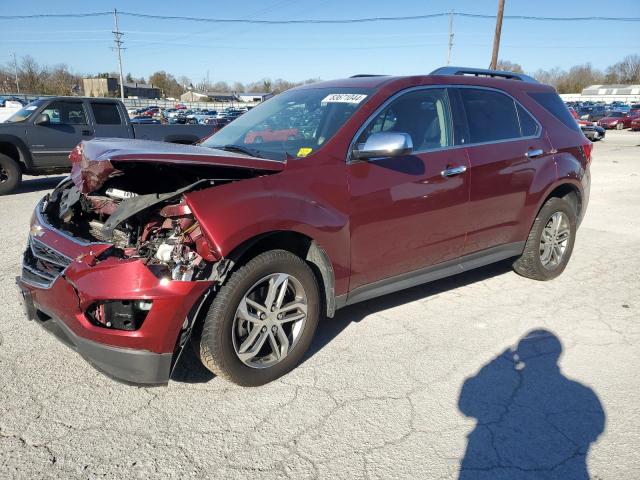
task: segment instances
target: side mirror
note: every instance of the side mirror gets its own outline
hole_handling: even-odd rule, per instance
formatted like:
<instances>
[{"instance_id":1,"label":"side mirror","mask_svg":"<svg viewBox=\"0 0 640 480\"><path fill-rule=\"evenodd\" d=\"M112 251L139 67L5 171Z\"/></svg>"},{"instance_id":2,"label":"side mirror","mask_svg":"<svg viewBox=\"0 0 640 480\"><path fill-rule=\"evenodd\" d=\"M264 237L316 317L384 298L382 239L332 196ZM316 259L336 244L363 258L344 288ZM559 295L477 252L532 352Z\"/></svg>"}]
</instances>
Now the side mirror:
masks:
<instances>
[{"instance_id":1,"label":"side mirror","mask_svg":"<svg viewBox=\"0 0 640 480\"><path fill-rule=\"evenodd\" d=\"M396 156L407 155L411 153L413 149L412 140L409 134L400 132L378 132L370 135L363 145L356 146L352 153L353 158L358 159L368 159L378 157L392 157Z\"/></svg>"},{"instance_id":2,"label":"side mirror","mask_svg":"<svg viewBox=\"0 0 640 480\"><path fill-rule=\"evenodd\" d=\"M46 125L50 123L50 118L48 114L46 114L42 113L38 115L34 121L35 126L36 125Z\"/></svg>"}]
</instances>

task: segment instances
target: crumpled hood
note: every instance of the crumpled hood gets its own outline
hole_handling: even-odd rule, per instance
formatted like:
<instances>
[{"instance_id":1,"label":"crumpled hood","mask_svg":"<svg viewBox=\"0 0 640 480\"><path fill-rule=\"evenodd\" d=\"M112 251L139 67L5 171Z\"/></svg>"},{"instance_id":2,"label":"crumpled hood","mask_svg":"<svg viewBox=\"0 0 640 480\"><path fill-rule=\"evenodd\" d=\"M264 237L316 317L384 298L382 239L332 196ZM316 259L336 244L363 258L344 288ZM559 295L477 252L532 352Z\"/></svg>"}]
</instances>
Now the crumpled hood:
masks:
<instances>
[{"instance_id":1,"label":"crumpled hood","mask_svg":"<svg viewBox=\"0 0 640 480\"><path fill-rule=\"evenodd\" d=\"M102 138L88 141L83 141L69 154L72 165L71 177L74 183L81 193L89 193L100 187L108 178L120 174L117 165L122 162L128 162L166 164L186 164L204 166L233 168L267 172L280 172L287 166L285 162L256 158L241 154L199 146L175 144L156 141L122 139L116 138Z\"/></svg>"}]
</instances>

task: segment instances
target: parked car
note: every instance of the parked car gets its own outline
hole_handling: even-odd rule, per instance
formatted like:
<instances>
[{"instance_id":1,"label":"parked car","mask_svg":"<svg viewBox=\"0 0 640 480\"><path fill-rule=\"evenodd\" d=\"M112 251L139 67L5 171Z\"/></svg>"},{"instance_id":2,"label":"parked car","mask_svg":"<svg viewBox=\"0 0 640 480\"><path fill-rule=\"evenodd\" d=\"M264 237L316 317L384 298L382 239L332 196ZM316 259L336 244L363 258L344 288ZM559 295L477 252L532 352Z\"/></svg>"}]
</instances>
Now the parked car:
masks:
<instances>
[{"instance_id":1,"label":"parked car","mask_svg":"<svg viewBox=\"0 0 640 480\"><path fill-rule=\"evenodd\" d=\"M264 384L290 371L305 355L322 314L331 317L341 307L509 258L518 274L537 280L549 280L561 274L571 256L578 228L589 202L591 146L553 88L523 75L483 70L446 67L427 75L411 77L367 76L314 84L291 89L261 104L194 147L121 139L84 140L72 153L73 174L36 205L19 284L28 317L59 336L99 369L121 380L146 384L166 383L185 345L191 340L203 364L222 378L247 386ZM304 118L303 111L316 123L305 137L246 145L245 137L273 118Z\"/></svg>"},{"instance_id":2,"label":"parked car","mask_svg":"<svg viewBox=\"0 0 640 480\"><path fill-rule=\"evenodd\" d=\"M634 117L630 124L630 127L632 131L636 131L640 130L640 117Z\"/></svg>"},{"instance_id":3,"label":"parked car","mask_svg":"<svg viewBox=\"0 0 640 480\"><path fill-rule=\"evenodd\" d=\"M138 117L134 117L129 121L133 124L159 124L163 123L160 120L146 116L140 116Z\"/></svg>"},{"instance_id":4,"label":"parked car","mask_svg":"<svg viewBox=\"0 0 640 480\"><path fill-rule=\"evenodd\" d=\"M580 107L577 111L579 118L583 120L596 121L606 116L606 111L604 105L596 105L592 106L586 106Z\"/></svg>"},{"instance_id":5,"label":"parked car","mask_svg":"<svg viewBox=\"0 0 640 480\"><path fill-rule=\"evenodd\" d=\"M258 130L253 130L247 133L244 139L244 143L247 144L280 141L290 140L289 141L295 140L300 137L299 130L295 128L273 129L270 125L260 125Z\"/></svg>"},{"instance_id":6,"label":"parked car","mask_svg":"<svg viewBox=\"0 0 640 480\"><path fill-rule=\"evenodd\" d=\"M610 112L606 117L601 118L597 123L600 126L606 129L616 129L621 130L625 128L629 128L633 117L622 112L618 111Z\"/></svg>"},{"instance_id":7,"label":"parked car","mask_svg":"<svg viewBox=\"0 0 640 480\"><path fill-rule=\"evenodd\" d=\"M575 119L584 135L590 140L595 142L604 139L606 134L606 130L602 127L598 126L596 123L583 120L580 120L574 108L570 107L568 109L573 118Z\"/></svg>"},{"instance_id":8,"label":"parked car","mask_svg":"<svg viewBox=\"0 0 640 480\"><path fill-rule=\"evenodd\" d=\"M119 100L75 97L49 97L34 101L18 111L4 123L0 123L0 195L11 193L20 185L23 174L38 175L68 172L71 166L69 155L72 150L80 141L98 137L113 137L158 140L175 143L193 143L213 132L213 128L203 125L182 126L154 125L146 125L130 121L125 108Z\"/></svg>"}]
</instances>

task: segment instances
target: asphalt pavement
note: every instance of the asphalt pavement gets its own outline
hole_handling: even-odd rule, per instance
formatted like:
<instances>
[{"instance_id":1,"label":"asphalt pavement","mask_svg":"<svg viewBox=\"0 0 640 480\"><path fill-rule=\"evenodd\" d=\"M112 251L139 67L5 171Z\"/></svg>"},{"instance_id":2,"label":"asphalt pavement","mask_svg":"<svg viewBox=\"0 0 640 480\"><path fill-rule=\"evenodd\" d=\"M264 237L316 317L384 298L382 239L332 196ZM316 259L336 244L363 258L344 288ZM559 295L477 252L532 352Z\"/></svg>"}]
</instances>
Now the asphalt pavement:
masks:
<instances>
[{"instance_id":1,"label":"asphalt pavement","mask_svg":"<svg viewBox=\"0 0 640 480\"><path fill-rule=\"evenodd\" d=\"M79 356L24 317L15 285L33 206L61 177L27 178L20 192L0 199L0 478L135 478L450 479L575 479L631 479L640 477L640 149L640 132L612 131L594 147L591 200L566 272L552 282L537 282L520 277L502 263L349 307L321 322L314 346L304 362L290 374L262 388L240 388L212 376L189 354L167 387L143 388L119 384L97 372Z\"/></svg>"}]
</instances>

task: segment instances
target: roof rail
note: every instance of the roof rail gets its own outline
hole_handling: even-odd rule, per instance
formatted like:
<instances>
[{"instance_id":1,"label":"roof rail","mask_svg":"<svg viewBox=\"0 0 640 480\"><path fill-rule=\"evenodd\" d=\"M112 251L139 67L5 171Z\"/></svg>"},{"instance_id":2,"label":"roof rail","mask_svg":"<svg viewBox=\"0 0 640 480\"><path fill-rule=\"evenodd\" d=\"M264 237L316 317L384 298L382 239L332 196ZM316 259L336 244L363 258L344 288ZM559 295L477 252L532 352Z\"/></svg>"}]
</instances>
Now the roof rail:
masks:
<instances>
[{"instance_id":1,"label":"roof rail","mask_svg":"<svg viewBox=\"0 0 640 480\"><path fill-rule=\"evenodd\" d=\"M530 83L539 83L538 81L528 75L507 71L459 67L448 66L439 68L431 72L430 75L461 75L481 77L488 77L518 80Z\"/></svg>"},{"instance_id":2,"label":"roof rail","mask_svg":"<svg viewBox=\"0 0 640 480\"><path fill-rule=\"evenodd\" d=\"M376 77L385 76L387 75L377 74L355 74L357 75L353 75L350 77L348 78L354 78L371 77Z\"/></svg>"}]
</instances>

